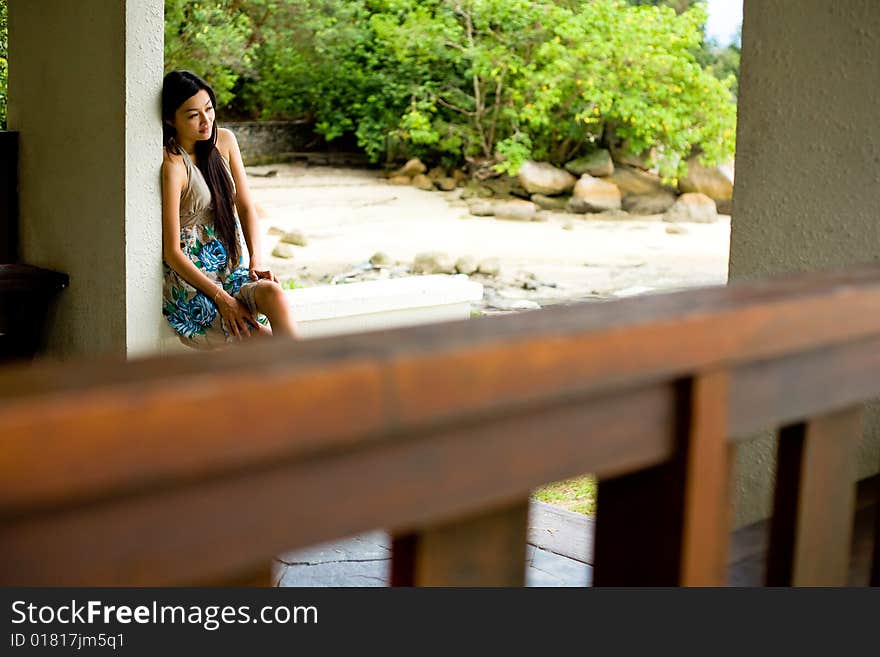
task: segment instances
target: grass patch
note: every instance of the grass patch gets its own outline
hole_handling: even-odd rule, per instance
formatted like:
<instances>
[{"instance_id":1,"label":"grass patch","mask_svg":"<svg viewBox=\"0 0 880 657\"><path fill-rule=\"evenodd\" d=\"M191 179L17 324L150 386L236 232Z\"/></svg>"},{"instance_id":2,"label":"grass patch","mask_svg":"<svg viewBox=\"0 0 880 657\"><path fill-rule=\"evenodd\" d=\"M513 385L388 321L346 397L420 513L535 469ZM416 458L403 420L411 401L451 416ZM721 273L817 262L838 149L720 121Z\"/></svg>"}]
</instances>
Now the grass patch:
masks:
<instances>
[{"instance_id":1,"label":"grass patch","mask_svg":"<svg viewBox=\"0 0 880 657\"><path fill-rule=\"evenodd\" d=\"M587 515L594 515L596 510L596 479L591 476L584 476L550 484L535 490L533 494L534 499L563 508L570 511Z\"/></svg>"}]
</instances>

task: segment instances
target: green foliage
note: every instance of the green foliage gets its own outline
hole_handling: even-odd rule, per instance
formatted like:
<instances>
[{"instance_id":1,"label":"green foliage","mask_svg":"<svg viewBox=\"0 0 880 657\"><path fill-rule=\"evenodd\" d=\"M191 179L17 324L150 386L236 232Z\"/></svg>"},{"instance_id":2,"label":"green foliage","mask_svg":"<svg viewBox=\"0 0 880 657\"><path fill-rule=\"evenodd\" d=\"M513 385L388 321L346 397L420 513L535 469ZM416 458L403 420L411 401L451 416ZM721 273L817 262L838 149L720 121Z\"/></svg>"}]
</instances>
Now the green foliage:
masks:
<instances>
[{"instance_id":1,"label":"green foliage","mask_svg":"<svg viewBox=\"0 0 880 657\"><path fill-rule=\"evenodd\" d=\"M352 136L373 161L415 156L450 164L467 160L473 165L514 173L525 159L538 158L560 163L599 146L623 146L635 153L647 152L668 179L682 174L689 154L698 149L708 164L727 157L734 151L736 63L732 57L714 55L704 41L704 3L687 0L645 0L636 5L617 0L204 0L166 0L166 68L190 67L206 76L216 87L220 101L237 115L264 118L307 118L327 141Z\"/></svg>"},{"instance_id":2,"label":"green foliage","mask_svg":"<svg viewBox=\"0 0 880 657\"><path fill-rule=\"evenodd\" d=\"M251 70L252 55L249 49L251 33L251 22L247 14L239 8L242 3L233 0L165 0L165 70L188 69L204 77L213 88L220 106L228 105L234 97L233 89L240 75Z\"/></svg>"},{"instance_id":3,"label":"green foliage","mask_svg":"<svg viewBox=\"0 0 880 657\"><path fill-rule=\"evenodd\" d=\"M0 0L0 129L6 129L7 109L8 60L7 43L7 0Z\"/></svg>"}]
</instances>

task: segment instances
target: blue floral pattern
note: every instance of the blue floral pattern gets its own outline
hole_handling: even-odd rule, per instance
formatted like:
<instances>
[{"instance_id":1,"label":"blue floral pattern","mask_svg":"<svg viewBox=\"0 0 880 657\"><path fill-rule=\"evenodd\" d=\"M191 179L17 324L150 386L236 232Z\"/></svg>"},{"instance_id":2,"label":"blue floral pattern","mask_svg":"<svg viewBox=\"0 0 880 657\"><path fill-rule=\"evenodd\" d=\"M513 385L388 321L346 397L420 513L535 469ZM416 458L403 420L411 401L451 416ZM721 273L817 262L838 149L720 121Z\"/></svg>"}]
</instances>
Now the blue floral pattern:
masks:
<instances>
[{"instance_id":1,"label":"blue floral pattern","mask_svg":"<svg viewBox=\"0 0 880 657\"><path fill-rule=\"evenodd\" d=\"M198 258L204 270L211 272L217 271L223 267L227 260L227 253L222 243L217 239L213 239L203 244L202 243L198 254Z\"/></svg>"},{"instance_id":2,"label":"blue floral pattern","mask_svg":"<svg viewBox=\"0 0 880 657\"><path fill-rule=\"evenodd\" d=\"M163 314L171 327L189 345L209 348L230 341L234 338L226 327L216 305L209 297L182 279L177 272L165 264L165 288L163 304ZM229 266L226 247L216 238L213 224L196 224L182 227L180 239L181 249L199 269L231 295L238 295L250 280L247 262L243 255L235 268ZM238 233L241 254L247 253L239 228ZM263 325L269 321L262 315L257 315L257 320Z\"/></svg>"}]
</instances>

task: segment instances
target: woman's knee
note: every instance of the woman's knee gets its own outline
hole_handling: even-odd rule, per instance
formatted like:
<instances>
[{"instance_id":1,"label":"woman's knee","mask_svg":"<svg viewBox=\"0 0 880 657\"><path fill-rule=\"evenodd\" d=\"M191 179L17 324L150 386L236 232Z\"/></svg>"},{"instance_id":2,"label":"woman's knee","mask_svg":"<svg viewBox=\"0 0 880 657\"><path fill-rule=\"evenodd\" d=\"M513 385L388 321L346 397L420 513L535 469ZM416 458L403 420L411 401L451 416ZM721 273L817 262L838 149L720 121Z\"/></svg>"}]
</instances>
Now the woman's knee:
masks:
<instances>
[{"instance_id":1,"label":"woman's knee","mask_svg":"<svg viewBox=\"0 0 880 657\"><path fill-rule=\"evenodd\" d=\"M273 281L262 280L258 284L256 290L256 299L258 306L265 307L277 307L281 305L286 305L286 301L284 291L279 284Z\"/></svg>"}]
</instances>

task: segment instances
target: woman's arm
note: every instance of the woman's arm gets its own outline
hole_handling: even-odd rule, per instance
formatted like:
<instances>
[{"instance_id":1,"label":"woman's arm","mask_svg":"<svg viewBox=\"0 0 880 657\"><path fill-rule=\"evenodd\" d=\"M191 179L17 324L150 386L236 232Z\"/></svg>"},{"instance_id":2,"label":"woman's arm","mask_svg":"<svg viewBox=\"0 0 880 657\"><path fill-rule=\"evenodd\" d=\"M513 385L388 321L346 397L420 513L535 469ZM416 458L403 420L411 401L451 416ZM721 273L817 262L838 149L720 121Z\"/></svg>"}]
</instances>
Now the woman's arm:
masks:
<instances>
[{"instance_id":1,"label":"woman's arm","mask_svg":"<svg viewBox=\"0 0 880 657\"><path fill-rule=\"evenodd\" d=\"M251 279L265 277L277 282L277 278L262 263L262 256L258 214L250 192L246 174L237 140L231 130L220 128L218 134L218 148L229 164L236 190L235 197L235 204L242 227L244 238L249 252Z\"/></svg>"},{"instance_id":2,"label":"woman's arm","mask_svg":"<svg viewBox=\"0 0 880 657\"><path fill-rule=\"evenodd\" d=\"M233 334L238 338L242 333L250 335L247 319L254 321L246 307L226 292L197 268L184 254L180 247L180 221L179 214L181 193L186 185L186 171L181 159L177 160L166 152L162 163L162 194L163 260L186 281L214 302Z\"/></svg>"}]
</instances>

